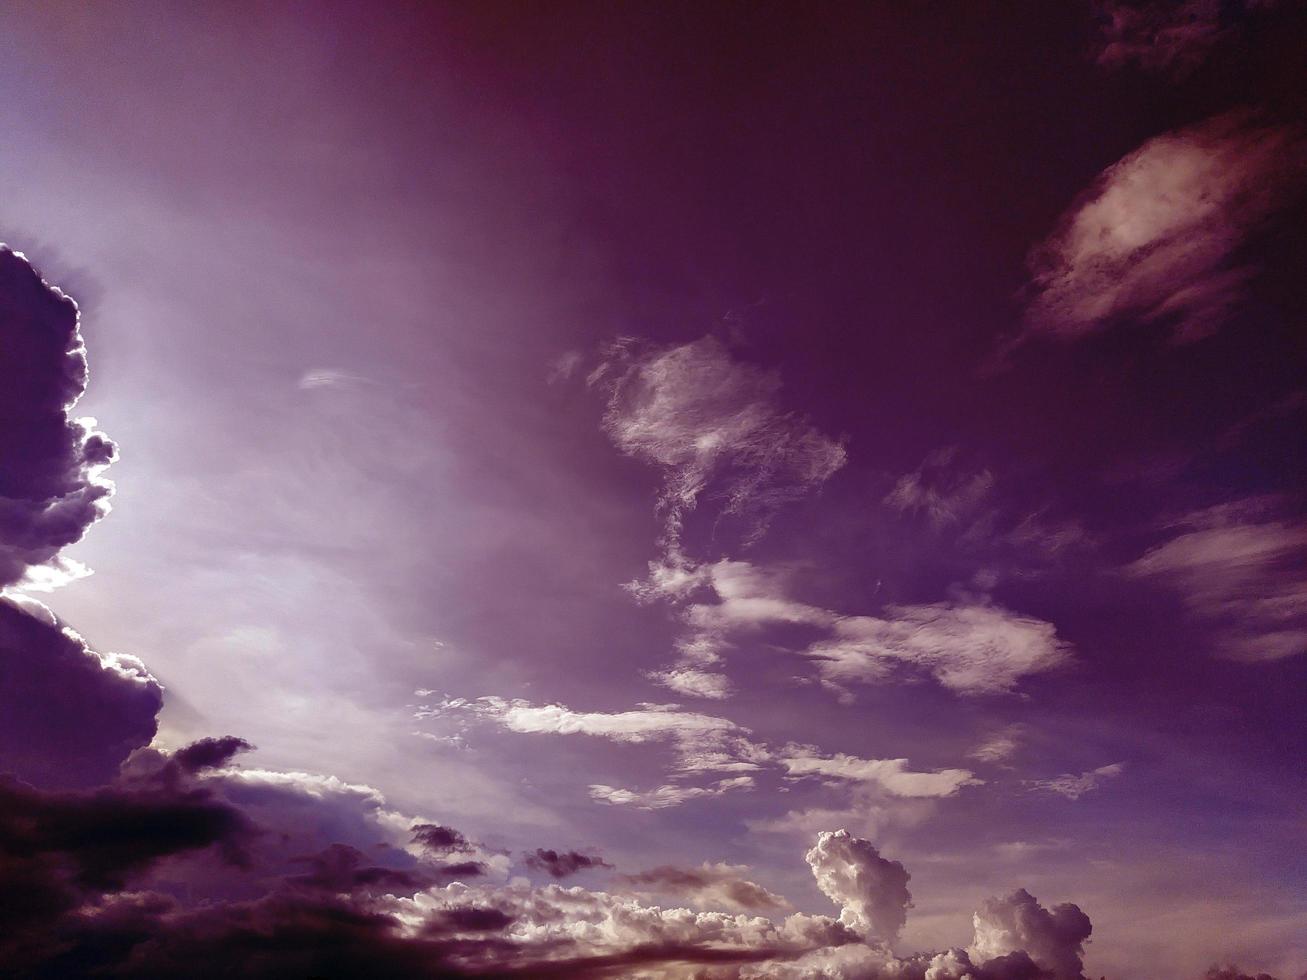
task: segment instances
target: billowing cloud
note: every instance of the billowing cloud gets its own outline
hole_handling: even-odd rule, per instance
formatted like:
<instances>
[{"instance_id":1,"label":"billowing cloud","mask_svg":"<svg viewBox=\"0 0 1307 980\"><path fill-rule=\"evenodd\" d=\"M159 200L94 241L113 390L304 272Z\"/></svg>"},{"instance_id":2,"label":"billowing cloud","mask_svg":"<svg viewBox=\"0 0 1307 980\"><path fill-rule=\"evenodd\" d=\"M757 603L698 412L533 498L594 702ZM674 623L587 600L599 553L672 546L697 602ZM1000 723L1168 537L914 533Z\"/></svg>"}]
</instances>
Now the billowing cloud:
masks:
<instances>
[{"instance_id":1,"label":"billowing cloud","mask_svg":"<svg viewBox=\"0 0 1307 980\"><path fill-rule=\"evenodd\" d=\"M1073 800L1098 788L1104 781L1120 776L1125 770L1124 763L1112 763L1079 774L1069 773L1046 779L1026 781L1032 789L1058 794Z\"/></svg>"},{"instance_id":2,"label":"billowing cloud","mask_svg":"<svg viewBox=\"0 0 1307 980\"><path fill-rule=\"evenodd\" d=\"M1050 980L1082 980L1083 944L1093 930L1089 917L1074 904L1061 904L1050 910L1043 907L1023 888L1004 898L988 900L974 916L975 937L969 951L973 959L986 960L1023 953L1050 974Z\"/></svg>"},{"instance_id":3,"label":"billowing cloud","mask_svg":"<svg viewBox=\"0 0 1307 980\"><path fill-rule=\"evenodd\" d=\"M87 364L74 301L42 280L21 254L0 245L0 347L6 364L16 365L0 383L0 587L20 583L35 588L48 589L86 571L59 556L61 549L79 540L88 527L106 513L113 486L100 475L117 454L113 443L95 429L95 420L68 415L87 386Z\"/></svg>"},{"instance_id":4,"label":"billowing cloud","mask_svg":"<svg viewBox=\"0 0 1307 980\"><path fill-rule=\"evenodd\" d=\"M870 842L842 830L821 833L805 857L822 892L842 908L840 921L860 935L891 943L904 925L912 901L907 886L910 877L901 863L883 858Z\"/></svg>"},{"instance_id":5,"label":"billowing cloud","mask_svg":"<svg viewBox=\"0 0 1307 980\"><path fill-rule=\"evenodd\" d=\"M1217 642L1219 651L1235 659L1272 660L1307 652L1307 524L1270 519L1266 512L1274 503L1262 500L1243 500L1191 513L1170 526L1180 532L1151 549L1127 567L1127 575L1162 582L1178 592L1192 616L1218 627Z\"/></svg>"},{"instance_id":6,"label":"billowing cloud","mask_svg":"<svg viewBox=\"0 0 1307 980\"><path fill-rule=\"evenodd\" d=\"M780 382L776 375L736 359L721 342L711 336L670 349L643 350L632 340L616 343L590 379L603 382L610 394L603 427L620 451L660 467L665 476L657 507L665 520L661 546L672 569L684 562L681 539L684 521L706 492L722 500L722 513L745 521L745 541L760 537L776 509L824 482L846 462L843 447L798 416L781 410L779 396Z\"/></svg>"},{"instance_id":7,"label":"billowing cloud","mask_svg":"<svg viewBox=\"0 0 1307 980\"><path fill-rule=\"evenodd\" d=\"M723 908L731 911L765 913L780 911L790 908L787 900L744 876L750 871L746 866L704 862L701 866L686 868L665 865L639 872L620 876L621 883L635 892L670 895L700 908Z\"/></svg>"},{"instance_id":8,"label":"billowing cloud","mask_svg":"<svg viewBox=\"0 0 1307 980\"><path fill-rule=\"evenodd\" d=\"M54 788L90 787L109 780L132 751L149 743L157 730L156 716L162 704L162 690L140 661L131 656L98 653L41 604L29 599L0 597L0 769L42 786Z\"/></svg>"},{"instance_id":9,"label":"billowing cloud","mask_svg":"<svg viewBox=\"0 0 1307 980\"><path fill-rule=\"evenodd\" d=\"M564 878L586 870L601 869L611 869L613 866L599 856L587 854L573 850L561 852L552 849L538 848L526 855L525 864L531 869L545 872L555 878Z\"/></svg>"},{"instance_id":10,"label":"billowing cloud","mask_svg":"<svg viewBox=\"0 0 1307 980\"><path fill-rule=\"evenodd\" d=\"M1104 329L1122 319L1169 323L1176 341L1192 341L1216 330L1255 270L1234 260L1234 253L1250 233L1281 206L1300 184L1305 156L1302 135L1287 128L1257 123L1246 114L1232 113L1153 138L1101 174L1079 202L1063 215L1055 232L1029 257L1032 279L1026 317L1027 337L1038 333L1070 341Z\"/></svg>"}]
</instances>

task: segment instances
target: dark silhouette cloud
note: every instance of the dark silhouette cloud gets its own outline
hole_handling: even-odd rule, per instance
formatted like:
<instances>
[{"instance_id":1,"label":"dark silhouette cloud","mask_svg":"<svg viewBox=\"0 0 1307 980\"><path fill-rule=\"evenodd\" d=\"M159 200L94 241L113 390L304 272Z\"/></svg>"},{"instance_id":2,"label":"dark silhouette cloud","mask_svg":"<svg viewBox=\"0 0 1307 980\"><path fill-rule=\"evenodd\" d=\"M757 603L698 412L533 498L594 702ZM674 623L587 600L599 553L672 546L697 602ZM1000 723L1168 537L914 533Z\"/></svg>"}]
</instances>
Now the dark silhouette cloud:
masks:
<instances>
[{"instance_id":1,"label":"dark silhouette cloud","mask_svg":"<svg viewBox=\"0 0 1307 980\"><path fill-rule=\"evenodd\" d=\"M53 788L87 788L109 780L132 751L150 742L156 731L156 715L162 703L162 690L138 660L127 656L99 654L40 605L29 600L0 599L0 759L0 773L7 772L38 785Z\"/></svg>"},{"instance_id":2,"label":"dark silhouette cloud","mask_svg":"<svg viewBox=\"0 0 1307 980\"><path fill-rule=\"evenodd\" d=\"M233 736L225 736L220 738L204 738L177 751L172 757L174 762L185 771L191 773L224 766L237 754L254 748L248 742L241 738Z\"/></svg>"},{"instance_id":3,"label":"dark silhouette cloud","mask_svg":"<svg viewBox=\"0 0 1307 980\"><path fill-rule=\"evenodd\" d=\"M576 851L559 852L552 849L538 848L526 855L525 864L531 869L545 872L555 878L563 878L585 870L600 869L611 869L613 866L599 856L589 855Z\"/></svg>"},{"instance_id":4,"label":"dark silhouette cloud","mask_svg":"<svg viewBox=\"0 0 1307 980\"><path fill-rule=\"evenodd\" d=\"M93 421L71 419L69 412L85 389L87 374L85 350L79 331L77 307L71 299L45 282L21 254L0 246L0 350L10 366L0 387L0 588L29 578L49 582L76 576L77 567L58 558L61 549L79 539L88 527L106 513L112 485L97 475L115 457L115 445L93 427Z\"/></svg>"}]
</instances>

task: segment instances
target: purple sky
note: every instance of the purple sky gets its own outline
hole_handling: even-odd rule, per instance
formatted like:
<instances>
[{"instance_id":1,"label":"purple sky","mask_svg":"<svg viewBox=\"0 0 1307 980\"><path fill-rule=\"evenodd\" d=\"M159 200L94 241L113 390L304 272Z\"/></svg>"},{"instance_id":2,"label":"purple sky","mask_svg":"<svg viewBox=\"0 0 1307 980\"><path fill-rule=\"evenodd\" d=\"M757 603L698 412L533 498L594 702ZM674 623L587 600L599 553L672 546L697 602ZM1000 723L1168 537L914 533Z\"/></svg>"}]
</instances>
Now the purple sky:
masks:
<instances>
[{"instance_id":1,"label":"purple sky","mask_svg":"<svg viewBox=\"0 0 1307 980\"><path fill-rule=\"evenodd\" d=\"M1007 980L1300 978L1307 968L1307 316L1307 12L1287 0L1080 3L870 4L39 4L0 9L0 240L27 258L0 253L0 588L0 911L0 969L21 976L168 976L196 961L254 976L579 976Z\"/></svg>"}]
</instances>

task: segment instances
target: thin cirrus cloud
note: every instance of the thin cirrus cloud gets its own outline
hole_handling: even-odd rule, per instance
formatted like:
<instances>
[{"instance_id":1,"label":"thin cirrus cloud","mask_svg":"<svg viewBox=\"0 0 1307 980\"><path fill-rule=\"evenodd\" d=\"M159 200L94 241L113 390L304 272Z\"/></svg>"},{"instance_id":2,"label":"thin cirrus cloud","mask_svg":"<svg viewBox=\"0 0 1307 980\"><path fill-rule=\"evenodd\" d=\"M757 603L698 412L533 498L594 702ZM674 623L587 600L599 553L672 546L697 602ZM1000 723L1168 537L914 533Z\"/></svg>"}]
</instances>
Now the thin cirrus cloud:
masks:
<instances>
[{"instance_id":1,"label":"thin cirrus cloud","mask_svg":"<svg viewBox=\"0 0 1307 980\"><path fill-rule=\"evenodd\" d=\"M1191 342L1218 330L1257 268L1235 257L1249 235L1284 205L1300 187L1305 161L1303 135L1291 127L1262 123L1245 112L1232 112L1153 138L1100 174L1082 198L1063 215L1052 235L1032 251L1025 329L1013 345L1037 336L1076 341L1122 321L1169 323L1175 342Z\"/></svg>"},{"instance_id":2,"label":"thin cirrus cloud","mask_svg":"<svg viewBox=\"0 0 1307 980\"><path fill-rule=\"evenodd\" d=\"M627 806L644 810L658 810L679 806L691 800L720 796L733 790L752 789L756 783L750 775L723 779L706 786L692 786L681 784L665 784L649 790L637 790L611 786L604 784L593 784L588 788L591 799L598 803L619 806Z\"/></svg>"},{"instance_id":3,"label":"thin cirrus cloud","mask_svg":"<svg viewBox=\"0 0 1307 980\"><path fill-rule=\"evenodd\" d=\"M1058 637L1054 624L1012 612L981 596L927 604L886 606L879 616L842 614L788 598L784 573L743 562L723 561L705 568L705 579L718 601L693 603L683 617L696 630L693 649L720 649L739 634L781 624L809 626L825 634L800 652L815 663L822 679L844 690L849 683L880 683L893 679L897 671L929 675L946 688L964 696L1009 693L1023 677L1065 666L1072 658L1070 646Z\"/></svg>"},{"instance_id":4,"label":"thin cirrus cloud","mask_svg":"<svg viewBox=\"0 0 1307 980\"><path fill-rule=\"evenodd\" d=\"M674 348L647 350L629 338L611 345L602 363L590 375L591 384L601 384L609 396L602 425L614 444L624 453L658 466L665 474L657 505L663 520L661 545L665 562L674 568L685 563L682 538L685 520L706 492L722 501L721 514L743 520L745 542L760 538L777 509L823 483L844 465L847 457L843 446L800 417L781 408L779 377L735 358L722 342L710 336Z\"/></svg>"},{"instance_id":5,"label":"thin cirrus cloud","mask_svg":"<svg viewBox=\"0 0 1307 980\"><path fill-rule=\"evenodd\" d=\"M1307 524L1273 518L1274 502L1263 499L1246 499L1192 512L1169 525L1180 532L1152 548L1125 568L1127 576L1161 583L1178 593L1190 615L1216 628L1217 651L1239 660L1277 660L1307 651L1307 574L1303 571L1307 550Z\"/></svg>"},{"instance_id":6,"label":"thin cirrus cloud","mask_svg":"<svg viewBox=\"0 0 1307 980\"><path fill-rule=\"evenodd\" d=\"M488 697L475 700L452 699L419 708L418 715L421 719L474 718L490 721L509 731L524 734L583 735L627 743L666 742L673 747L676 758L671 770L678 779L710 773L737 773L703 786L674 781L646 791L593 783L588 790L596 802L648 809L662 809L736 790L754 788L756 774L771 770L793 779L813 776L844 783L874 786L888 796L904 798L935 798L952 796L962 787L980 782L969 769L913 771L907 759L864 759L841 753L829 755L812 746L791 744L777 749L753 739L749 731L725 719L681 710L675 705L641 705L633 710L617 712L578 712L561 705L537 706L524 701Z\"/></svg>"},{"instance_id":7,"label":"thin cirrus cloud","mask_svg":"<svg viewBox=\"0 0 1307 980\"><path fill-rule=\"evenodd\" d=\"M1125 770L1124 763L1112 763L1079 774L1069 773L1046 779L1027 781L1027 785L1031 790L1048 792L1063 796L1071 800L1077 800L1082 796L1097 789L1107 780L1119 777Z\"/></svg>"}]
</instances>

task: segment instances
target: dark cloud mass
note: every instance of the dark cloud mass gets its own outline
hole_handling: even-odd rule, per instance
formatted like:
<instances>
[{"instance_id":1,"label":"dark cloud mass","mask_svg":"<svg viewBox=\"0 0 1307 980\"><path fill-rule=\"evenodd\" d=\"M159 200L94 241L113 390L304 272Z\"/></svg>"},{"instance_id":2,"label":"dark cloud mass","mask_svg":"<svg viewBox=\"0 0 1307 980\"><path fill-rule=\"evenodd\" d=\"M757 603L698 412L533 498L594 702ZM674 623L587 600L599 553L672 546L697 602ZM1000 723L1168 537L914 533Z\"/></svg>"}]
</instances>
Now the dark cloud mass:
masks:
<instances>
[{"instance_id":1,"label":"dark cloud mass","mask_svg":"<svg viewBox=\"0 0 1307 980\"><path fill-rule=\"evenodd\" d=\"M594 869L611 869L612 865L596 855L589 855L576 851L559 852L552 849L538 848L525 856L525 864L531 869L545 872L555 878L564 878L582 871Z\"/></svg>"},{"instance_id":2,"label":"dark cloud mass","mask_svg":"<svg viewBox=\"0 0 1307 980\"><path fill-rule=\"evenodd\" d=\"M60 549L80 539L85 530L107 511L112 485L97 475L114 458L115 446L88 421L71 418L68 414L85 389L87 374L85 350L79 331L77 308L71 299L45 283L21 255L0 245L0 352L6 368L0 391L0 553L0 586L14 584L29 574L74 575L75 569L57 558Z\"/></svg>"},{"instance_id":3,"label":"dark cloud mass","mask_svg":"<svg viewBox=\"0 0 1307 980\"><path fill-rule=\"evenodd\" d=\"M139 661L129 656L98 654L43 607L29 600L0 599L0 769L47 787L89 787L111 778L131 751L148 743L156 733L156 715L162 703L162 690Z\"/></svg>"}]
</instances>

